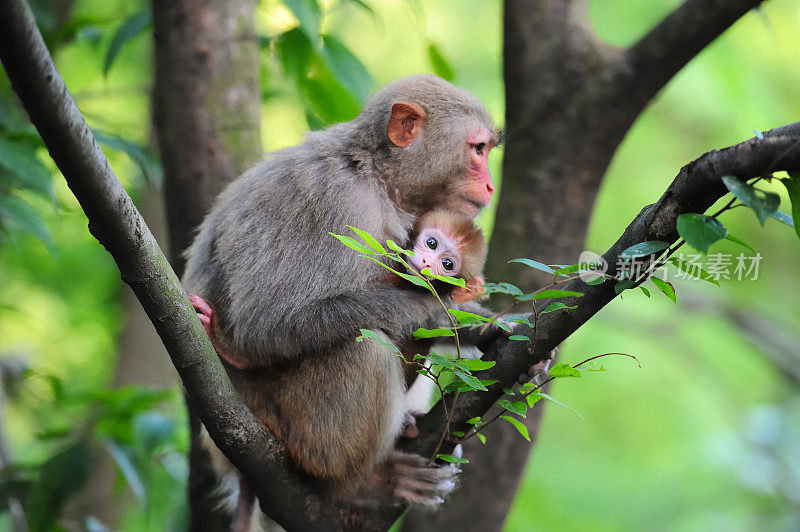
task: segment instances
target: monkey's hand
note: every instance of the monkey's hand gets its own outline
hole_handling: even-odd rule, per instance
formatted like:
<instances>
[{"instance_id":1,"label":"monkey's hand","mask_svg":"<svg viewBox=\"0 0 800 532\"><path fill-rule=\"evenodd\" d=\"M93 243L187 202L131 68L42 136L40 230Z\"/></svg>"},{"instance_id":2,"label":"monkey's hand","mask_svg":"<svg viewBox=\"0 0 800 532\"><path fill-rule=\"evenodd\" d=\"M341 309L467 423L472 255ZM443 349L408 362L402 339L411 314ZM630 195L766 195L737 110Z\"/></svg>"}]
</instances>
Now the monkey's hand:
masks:
<instances>
[{"instance_id":1,"label":"monkey's hand","mask_svg":"<svg viewBox=\"0 0 800 532\"><path fill-rule=\"evenodd\" d=\"M483 287L485 284L484 276L478 275L470 279L466 280L466 287L455 287L451 293L451 298L454 303L463 303L483 299L486 295L486 291Z\"/></svg>"},{"instance_id":2,"label":"monkey's hand","mask_svg":"<svg viewBox=\"0 0 800 532\"><path fill-rule=\"evenodd\" d=\"M203 325L210 340L218 355L233 367L240 370L249 368L248 366L229 353L222 345L216 334L213 319L214 313L213 309L206 300L194 294L190 294L189 298L197 312L200 320Z\"/></svg>"}]
</instances>

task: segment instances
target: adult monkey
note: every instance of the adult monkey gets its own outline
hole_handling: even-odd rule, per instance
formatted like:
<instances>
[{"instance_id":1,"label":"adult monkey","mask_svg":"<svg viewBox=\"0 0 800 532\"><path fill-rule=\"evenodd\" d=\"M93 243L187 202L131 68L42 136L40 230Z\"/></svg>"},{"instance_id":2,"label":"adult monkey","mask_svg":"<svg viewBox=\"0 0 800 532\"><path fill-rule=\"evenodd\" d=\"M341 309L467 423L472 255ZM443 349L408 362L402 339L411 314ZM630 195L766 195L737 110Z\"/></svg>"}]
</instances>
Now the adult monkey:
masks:
<instances>
[{"instance_id":1,"label":"adult monkey","mask_svg":"<svg viewBox=\"0 0 800 532\"><path fill-rule=\"evenodd\" d=\"M494 189L487 165L487 154L499 140L492 119L479 99L434 76L413 76L391 83L373 96L356 119L308 135L304 143L278 152L234 181L220 196L188 251L184 286L213 306L218 331L212 340L226 352L236 368L229 368L230 378L254 413L282 440L295 463L339 497L379 497L428 504L438 503L442 492L452 488L451 471L429 466L423 458L392 451L403 423L405 387L401 360L376 342L354 342L360 328L379 330L395 343L408 338L417 327L434 321L441 309L429 294L380 282L386 270L341 245L327 233L343 233L349 225L364 229L381 241L406 242L419 216L440 206L473 218L489 203Z\"/></svg>"}]
</instances>

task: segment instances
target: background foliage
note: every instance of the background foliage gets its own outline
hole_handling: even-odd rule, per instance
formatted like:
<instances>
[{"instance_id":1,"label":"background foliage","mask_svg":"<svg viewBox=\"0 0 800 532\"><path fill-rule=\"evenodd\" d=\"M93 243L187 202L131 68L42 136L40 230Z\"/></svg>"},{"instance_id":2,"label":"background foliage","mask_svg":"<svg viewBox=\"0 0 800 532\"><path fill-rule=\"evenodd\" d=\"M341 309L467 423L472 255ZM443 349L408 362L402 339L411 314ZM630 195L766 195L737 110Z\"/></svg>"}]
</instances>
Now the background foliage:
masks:
<instances>
[{"instance_id":1,"label":"background foliage","mask_svg":"<svg viewBox=\"0 0 800 532\"><path fill-rule=\"evenodd\" d=\"M611 359L608 373L587 376L580 387L566 379L558 382L551 392L582 413L585 421L564 409L551 409L545 418L538 447L507 524L508 530L745 529L791 529L800 520L800 467L791 459L800 455L800 364L800 293L796 281L800 251L792 231L771 219L762 229L745 210L735 210L723 219L732 232L758 249L764 257L757 281L723 281L720 288L698 281L677 281L678 303L626 291L624 304L610 305L562 347L562 361L574 362L593 354L617 350L638 355L644 368ZM11 96L6 77L0 76L0 352L3 374L2 435L15 466L4 469L2 490L26 501L33 530L48 528L67 496L81 487L97 457L108 452L114 457L119 481L111 503L125 506L120 528L145 531L165 524L180 529L184 514L186 432L178 387L162 391L145 388L107 389L114 373L118 338L127 315L123 307L124 289L112 260L88 233L85 218ZM372 90L397 77L418 72L434 72L481 96L500 123L503 115L501 2L459 2L261 1L256 25L262 45L263 139L265 151L298 143L306 130L353 117ZM704 152L751 137L754 131L794 121L800 114L797 30L800 7L789 0L772 0L746 16L689 64L637 121L614 160L597 203L587 248L603 251L645 204L653 202L683 165ZM33 3L60 71L133 199L143 200L149 187L159 187L159 170L150 153L150 86L152 78L152 31L146 2L80 0ZM678 0L590 1L591 21L603 41L627 46L678 4ZM778 365L746 329L749 322L768 338L784 338L788 358ZM67 505L64 515L98 531L104 524ZM711 252L740 253L736 244L725 241L712 246ZM790 211L785 191L777 185L766 187L781 195L783 211ZM499 152L491 162L501 187ZM494 222L491 210L480 221L488 230ZM0 528L11 527L8 513L0 515Z\"/></svg>"}]
</instances>

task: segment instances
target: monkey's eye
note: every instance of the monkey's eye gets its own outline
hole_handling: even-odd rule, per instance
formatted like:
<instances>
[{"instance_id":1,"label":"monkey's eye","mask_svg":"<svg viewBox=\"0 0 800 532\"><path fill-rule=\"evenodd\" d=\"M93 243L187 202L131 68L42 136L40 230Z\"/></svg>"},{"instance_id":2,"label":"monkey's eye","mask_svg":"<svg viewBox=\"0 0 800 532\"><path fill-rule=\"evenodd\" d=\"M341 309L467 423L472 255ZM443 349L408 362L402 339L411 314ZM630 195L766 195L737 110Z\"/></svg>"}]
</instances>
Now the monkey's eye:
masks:
<instances>
[{"instance_id":1,"label":"monkey's eye","mask_svg":"<svg viewBox=\"0 0 800 532\"><path fill-rule=\"evenodd\" d=\"M487 146L486 143L481 143L475 144L474 148L477 154L482 156Z\"/></svg>"},{"instance_id":2,"label":"monkey's eye","mask_svg":"<svg viewBox=\"0 0 800 532\"><path fill-rule=\"evenodd\" d=\"M446 258L442 260L442 265L446 271L452 271L454 267L454 262L450 259Z\"/></svg>"},{"instance_id":3,"label":"monkey's eye","mask_svg":"<svg viewBox=\"0 0 800 532\"><path fill-rule=\"evenodd\" d=\"M430 237L426 240L426 244L431 250L435 250L437 247L438 243L436 239L432 237Z\"/></svg>"}]
</instances>

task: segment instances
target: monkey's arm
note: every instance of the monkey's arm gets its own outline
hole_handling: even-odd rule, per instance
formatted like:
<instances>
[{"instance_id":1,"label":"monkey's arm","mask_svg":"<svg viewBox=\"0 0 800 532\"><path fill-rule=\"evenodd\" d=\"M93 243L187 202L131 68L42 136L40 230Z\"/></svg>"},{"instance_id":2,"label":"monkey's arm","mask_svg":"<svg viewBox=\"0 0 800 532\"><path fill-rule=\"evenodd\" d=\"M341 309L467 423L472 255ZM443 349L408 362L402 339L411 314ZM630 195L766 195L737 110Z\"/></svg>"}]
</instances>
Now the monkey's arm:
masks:
<instances>
[{"instance_id":1,"label":"monkey's arm","mask_svg":"<svg viewBox=\"0 0 800 532\"><path fill-rule=\"evenodd\" d=\"M285 360L311 353L323 353L349 342L353 342L362 329L383 330L396 345L410 337L414 330L434 320L442 311L437 301L429 294L380 283L369 283L370 286L326 297L301 301L289 312L277 316L265 307L246 315L240 315L237 328L232 332L230 344L234 352L246 353L248 359L247 368L264 367L281 360Z\"/></svg>"}]
</instances>

